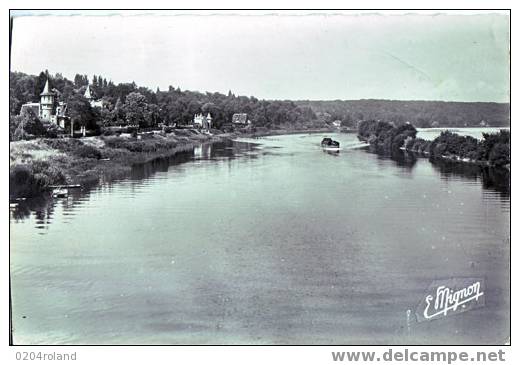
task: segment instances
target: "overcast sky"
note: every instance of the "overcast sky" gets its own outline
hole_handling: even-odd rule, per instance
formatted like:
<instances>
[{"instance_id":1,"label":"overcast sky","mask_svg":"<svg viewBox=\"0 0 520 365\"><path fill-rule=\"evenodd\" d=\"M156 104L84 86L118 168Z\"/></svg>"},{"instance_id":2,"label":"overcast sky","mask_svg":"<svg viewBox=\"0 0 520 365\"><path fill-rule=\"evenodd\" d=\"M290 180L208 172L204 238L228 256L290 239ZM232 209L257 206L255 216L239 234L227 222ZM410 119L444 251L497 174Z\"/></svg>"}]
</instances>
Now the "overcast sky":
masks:
<instances>
[{"instance_id":1,"label":"overcast sky","mask_svg":"<svg viewBox=\"0 0 520 365\"><path fill-rule=\"evenodd\" d=\"M53 74L59 72L72 80L75 74L101 75L117 83L134 81L139 85L166 90L169 85L189 90L226 92L230 89L236 94L268 99L363 99L372 98L410 100L487 101L509 102L509 16L496 15L399 15L232 16L228 15L128 16L21 16L14 19L12 40L11 69L31 74L47 69Z\"/></svg>"}]
</instances>

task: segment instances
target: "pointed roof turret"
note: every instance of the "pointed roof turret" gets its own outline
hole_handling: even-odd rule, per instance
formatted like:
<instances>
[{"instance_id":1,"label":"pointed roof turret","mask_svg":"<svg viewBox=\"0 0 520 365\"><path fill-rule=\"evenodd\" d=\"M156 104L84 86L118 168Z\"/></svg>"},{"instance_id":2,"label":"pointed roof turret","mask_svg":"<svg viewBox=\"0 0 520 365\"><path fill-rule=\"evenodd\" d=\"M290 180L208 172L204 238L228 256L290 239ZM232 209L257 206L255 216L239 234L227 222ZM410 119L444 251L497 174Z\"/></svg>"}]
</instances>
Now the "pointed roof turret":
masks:
<instances>
[{"instance_id":1,"label":"pointed roof turret","mask_svg":"<svg viewBox=\"0 0 520 365\"><path fill-rule=\"evenodd\" d=\"M90 90L90 85L87 85L87 88L84 94L85 98L90 99L92 99L93 98Z\"/></svg>"},{"instance_id":2,"label":"pointed roof turret","mask_svg":"<svg viewBox=\"0 0 520 365\"><path fill-rule=\"evenodd\" d=\"M48 95L52 95L54 94L49 91L49 80L47 79L42 93L40 94L41 96Z\"/></svg>"}]
</instances>

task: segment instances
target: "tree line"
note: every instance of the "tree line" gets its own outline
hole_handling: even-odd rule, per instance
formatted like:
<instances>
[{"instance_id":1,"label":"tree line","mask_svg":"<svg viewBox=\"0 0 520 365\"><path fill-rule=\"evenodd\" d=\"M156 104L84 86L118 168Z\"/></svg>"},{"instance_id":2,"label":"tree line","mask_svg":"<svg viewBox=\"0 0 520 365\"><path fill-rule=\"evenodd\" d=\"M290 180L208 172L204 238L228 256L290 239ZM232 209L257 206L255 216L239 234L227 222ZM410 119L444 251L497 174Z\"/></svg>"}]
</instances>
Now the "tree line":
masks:
<instances>
[{"instance_id":1,"label":"tree line","mask_svg":"<svg viewBox=\"0 0 520 365\"><path fill-rule=\"evenodd\" d=\"M342 100L326 101L296 101L297 105L311 107L318 117L326 122L336 120L340 120L344 126L355 128L360 121L369 120L381 120L400 125L408 122L419 128L440 127L465 127L488 126L494 127L509 126L510 122L510 103L476 102L415 101L381 100L367 99L346 101Z\"/></svg>"},{"instance_id":2,"label":"tree line","mask_svg":"<svg viewBox=\"0 0 520 365\"><path fill-rule=\"evenodd\" d=\"M431 141L416 137L417 131L415 127L410 124L403 124L399 126L387 122L371 120L360 122L358 132L358 138L370 144L376 152L388 154L400 149L426 155L432 158L446 159L467 162L472 162L497 167L510 166L510 131L502 130L496 133L483 133L481 140L468 136L461 135L448 131L442 131L440 135Z\"/></svg>"},{"instance_id":3,"label":"tree line","mask_svg":"<svg viewBox=\"0 0 520 365\"><path fill-rule=\"evenodd\" d=\"M67 102L68 112L77 127L84 126L91 130L98 130L103 127L133 125L143 128L154 127L158 125L179 126L191 124L194 115L198 113L212 113L214 129L226 129L235 113L247 113L255 128L296 130L301 129L329 127L333 121L340 120L343 126L357 129L359 122L366 120L382 120L399 125L410 123L417 127L458 127L488 125L493 126L505 126L510 124L510 105L506 103L473 103L426 101L395 101L391 100L319 101L260 100L252 96L238 96L229 91L227 95L220 93L190 91L171 86L166 90L152 90L132 82L116 84L102 75L94 75L90 84L92 96L103 103L103 108L92 108L83 95L90 81L87 75L76 74L71 81L59 73L52 75L43 70L38 76L17 72L10 72L10 138L15 139L25 136L38 135L45 129L51 135L58 132L55 127L40 121L29 112L24 116L19 115L21 106L28 102L38 102L46 81L49 80L50 87L57 95L56 102Z\"/></svg>"},{"instance_id":4,"label":"tree line","mask_svg":"<svg viewBox=\"0 0 520 365\"><path fill-rule=\"evenodd\" d=\"M95 99L102 102L103 108L92 108L84 96L89 81L86 75L75 74L74 80L69 80L60 73L53 75L44 70L37 76L16 72L10 72L10 94L9 105L13 132L17 129L22 117L26 118L27 125L35 124L34 115L19 116L21 106L28 102L38 102L46 81L49 80L49 88L57 94L56 102L67 102L68 112L77 125L85 125L88 129L124 125L136 125L142 128L154 127L160 124L177 126L191 124L195 113L211 113L214 128L222 128L231 122L233 113L246 113L255 127L274 129L290 128L295 129L302 129L320 126L317 117L310 107L298 105L292 101L268 100L260 100L252 96L238 96L229 91L228 94L182 90L178 87L169 86L168 90L153 90L139 86L134 82L116 84L102 75L94 75L90 84L91 93Z\"/></svg>"}]
</instances>

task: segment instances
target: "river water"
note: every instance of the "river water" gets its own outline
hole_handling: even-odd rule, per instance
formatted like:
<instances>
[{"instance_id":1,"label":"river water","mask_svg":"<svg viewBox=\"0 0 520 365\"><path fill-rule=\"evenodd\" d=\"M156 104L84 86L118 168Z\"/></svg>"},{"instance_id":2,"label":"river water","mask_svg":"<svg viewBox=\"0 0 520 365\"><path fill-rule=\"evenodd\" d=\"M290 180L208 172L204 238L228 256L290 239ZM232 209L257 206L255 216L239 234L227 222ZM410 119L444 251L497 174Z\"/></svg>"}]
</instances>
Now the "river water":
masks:
<instances>
[{"instance_id":1,"label":"river water","mask_svg":"<svg viewBox=\"0 0 520 365\"><path fill-rule=\"evenodd\" d=\"M336 154L323 152L318 145L324 134L276 136L203 146L177 157L136 167L130 178L83 192L74 192L67 198L30 200L11 210L10 270L12 287L14 342L18 344L503 344L509 336L510 200L506 175L461 165L436 165L425 159L406 155L382 157L364 150L353 134L331 135L342 143L343 150ZM485 279L485 307L427 322L407 319L407 310L414 312L433 280L473 276Z\"/></svg>"}]
</instances>

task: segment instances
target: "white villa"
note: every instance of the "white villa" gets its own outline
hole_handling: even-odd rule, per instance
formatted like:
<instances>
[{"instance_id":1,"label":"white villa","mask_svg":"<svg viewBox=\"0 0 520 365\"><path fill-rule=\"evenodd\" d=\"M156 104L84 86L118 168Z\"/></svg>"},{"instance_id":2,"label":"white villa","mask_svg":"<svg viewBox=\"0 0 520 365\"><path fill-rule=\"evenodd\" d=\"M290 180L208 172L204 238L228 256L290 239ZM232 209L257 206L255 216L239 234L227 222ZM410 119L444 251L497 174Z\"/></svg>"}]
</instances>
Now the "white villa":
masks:
<instances>
[{"instance_id":1,"label":"white villa","mask_svg":"<svg viewBox=\"0 0 520 365\"><path fill-rule=\"evenodd\" d=\"M212 119L211 115L209 112L206 117L202 113L194 115L193 124L195 127L207 130L211 129Z\"/></svg>"}]
</instances>

